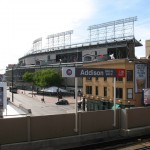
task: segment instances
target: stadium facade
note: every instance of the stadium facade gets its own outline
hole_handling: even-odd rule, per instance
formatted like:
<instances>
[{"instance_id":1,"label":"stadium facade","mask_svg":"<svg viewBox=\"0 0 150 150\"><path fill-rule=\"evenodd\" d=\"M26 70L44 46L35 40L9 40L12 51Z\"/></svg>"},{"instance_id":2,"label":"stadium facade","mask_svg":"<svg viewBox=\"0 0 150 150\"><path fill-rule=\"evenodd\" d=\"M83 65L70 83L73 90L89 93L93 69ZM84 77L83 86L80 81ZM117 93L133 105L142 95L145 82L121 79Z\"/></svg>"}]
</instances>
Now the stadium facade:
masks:
<instances>
[{"instance_id":1,"label":"stadium facade","mask_svg":"<svg viewBox=\"0 0 150 150\"><path fill-rule=\"evenodd\" d=\"M48 35L46 39L47 41L47 47L45 48L42 47L42 38L39 38L33 41L33 48L25 55L19 59L18 64L12 67L8 67L6 72L7 82L10 87L13 83L16 87L30 86L22 80L22 75L27 71L35 71L42 68L54 68L60 71L63 66L81 66L86 63L101 61L106 61L111 58L112 55L116 59L136 59L135 52L135 47L142 46L142 44L135 38L134 33L134 24L136 20L137 22L137 17L131 17L127 18L95 25L89 26L88 28L89 36L87 42L72 44L72 38L73 30L63 32L55 34ZM74 87L74 79L69 79L65 79L62 86L69 87ZM79 86L82 87L82 77L79 80Z\"/></svg>"}]
</instances>

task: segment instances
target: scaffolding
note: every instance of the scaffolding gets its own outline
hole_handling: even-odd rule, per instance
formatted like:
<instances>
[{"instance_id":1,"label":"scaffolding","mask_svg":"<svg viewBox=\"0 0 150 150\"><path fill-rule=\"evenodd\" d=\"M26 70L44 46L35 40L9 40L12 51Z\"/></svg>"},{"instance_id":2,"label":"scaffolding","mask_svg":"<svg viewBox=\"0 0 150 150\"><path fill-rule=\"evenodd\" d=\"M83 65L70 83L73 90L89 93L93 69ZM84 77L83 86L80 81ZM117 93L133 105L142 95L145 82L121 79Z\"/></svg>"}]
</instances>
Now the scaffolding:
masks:
<instances>
[{"instance_id":1,"label":"scaffolding","mask_svg":"<svg viewBox=\"0 0 150 150\"><path fill-rule=\"evenodd\" d=\"M131 18L127 18L114 21L104 23L96 25L93 25L88 27L89 33L89 42L93 42L93 41L101 43L105 43L110 42L122 40L133 39L134 37L134 22L137 21L137 17L129 17Z\"/></svg>"},{"instance_id":2,"label":"scaffolding","mask_svg":"<svg viewBox=\"0 0 150 150\"><path fill-rule=\"evenodd\" d=\"M70 30L68 31L55 34L52 34L47 36L48 44L48 49L53 50L55 50L55 48L61 47L65 48L65 46L71 46L71 36L73 32L73 30Z\"/></svg>"},{"instance_id":3,"label":"scaffolding","mask_svg":"<svg viewBox=\"0 0 150 150\"><path fill-rule=\"evenodd\" d=\"M48 35L46 39L47 40L47 44L45 49L44 47L42 50L42 38L40 38L36 39L33 43L33 49L29 51L26 55L34 54L38 53L54 51L60 50L62 52L66 49L72 49L80 47L84 47L97 45L99 47L105 47L109 48L111 46L110 45L117 49L119 47L125 46L127 55L131 55L131 54L134 50L134 47L137 46L142 46L140 42L135 39L134 34L134 22L137 21L137 17L129 17L131 18L127 18L109 22L104 23L96 25L88 26L89 35L88 39L89 38L87 42L71 44L73 43L71 42L72 38L73 30L71 30L54 34ZM116 55L116 58L120 57L121 54L118 53L120 53L119 51ZM133 57L135 55L133 54L132 54ZM122 46L120 46L121 44L122 42ZM128 50L131 49L133 50Z\"/></svg>"},{"instance_id":4,"label":"scaffolding","mask_svg":"<svg viewBox=\"0 0 150 150\"><path fill-rule=\"evenodd\" d=\"M42 48L42 37L39 38L33 41L33 47L32 52L34 52L38 50L41 50Z\"/></svg>"}]
</instances>

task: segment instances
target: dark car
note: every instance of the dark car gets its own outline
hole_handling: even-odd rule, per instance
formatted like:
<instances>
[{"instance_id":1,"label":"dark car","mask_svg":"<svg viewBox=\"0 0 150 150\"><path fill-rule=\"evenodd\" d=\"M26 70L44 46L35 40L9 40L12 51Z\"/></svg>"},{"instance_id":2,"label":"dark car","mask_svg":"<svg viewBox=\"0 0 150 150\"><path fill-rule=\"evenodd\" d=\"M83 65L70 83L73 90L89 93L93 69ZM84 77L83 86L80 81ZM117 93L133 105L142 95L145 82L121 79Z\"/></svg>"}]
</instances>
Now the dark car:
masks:
<instances>
[{"instance_id":1,"label":"dark car","mask_svg":"<svg viewBox=\"0 0 150 150\"><path fill-rule=\"evenodd\" d=\"M56 105L69 105L69 102L67 100L63 99L59 100L57 103L56 101Z\"/></svg>"},{"instance_id":2,"label":"dark car","mask_svg":"<svg viewBox=\"0 0 150 150\"><path fill-rule=\"evenodd\" d=\"M11 88L13 87L9 87L9 91L13 93L17 93L17 88L15 87Z\"/></svg>"}]
</instances>

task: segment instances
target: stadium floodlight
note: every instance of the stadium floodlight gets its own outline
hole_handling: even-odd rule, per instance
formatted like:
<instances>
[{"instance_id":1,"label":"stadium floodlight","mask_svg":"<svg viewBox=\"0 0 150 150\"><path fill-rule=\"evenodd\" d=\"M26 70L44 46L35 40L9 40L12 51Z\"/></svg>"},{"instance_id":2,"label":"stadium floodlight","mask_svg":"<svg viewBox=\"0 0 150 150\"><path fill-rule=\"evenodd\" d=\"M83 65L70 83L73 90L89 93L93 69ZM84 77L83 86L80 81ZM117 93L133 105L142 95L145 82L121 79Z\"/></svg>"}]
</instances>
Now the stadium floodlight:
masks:
<instances>
[{"instance_id":1,"label":"stadium floodlight","mask_svg":"<svg viewBox=\"0 0 150 150\"><path fill-rule=\"evenodd\" d=\"M137 17L131 17L129 18L121 19L114 21L112 21L96 25L93 25L88 27L89 33L89 38L90 42L97 41L97 42L101 41L101 40L106 42L109 41L116 39L124 39L128 37L134 37L134 21L137 21Z\"/></svg>"},{"instance_id":2,"label":"stadium floodlight","mask_svg":"<svg viewBox=\"0 0 150 150\"><path fill-rule=\"evenodd\" d=\"M70 31L66 31L65 34L66 35L74 33L73 32L73 30L68 30Z\"/></svg>"},{"instance_id":3,"label":"stadium floodlight","mask_svg":"<svg viewBox=\"0 0 150 150\"><path fill-rule=\"evenodd\" d=\"M73 30L69 30L69 31L62 32L54 34L48 35L46 39L48 40L48 48L53 47L57 47L58 49L62 47L62 46L65 47L68 42L70 46L71 44L71 35L73 32Z\"/></svg>"},{"instance_id":4,"label":"stadium floodlight","mask_svg":"<svg viewBox=\"0 0 150 150\"><path fill-rule=\"evenodd\" d=\"M69 30L69 31L62 32L54 34L49 35L48 34L47 39L56 37L68 35L73 33L73 30Z\"/></svg>"},{"instance_id":5,"label":"stadium floodlight","mask_svg":"<svg viewBox=\"0 0 150 150\"><path fill-rule=\"evenodd\" d=\"M42 37L39 38L33 41L33 45L34 44L38 42L42 41Z\"/></svg>"},{"instance_id":6,"label":"stadium floodlight","mask_svg":"<svg viewBox=\"0 0 150 150\"><path fill-rule=\"evenodd\" d=\"M126 23L131 22L137 21L137 16L133 17L117 20L115 21L112 21L100 24L96 25L89 26L88 29L89 30L97 29L100 28L114 25Z\"/></svg>"}]
</instances>

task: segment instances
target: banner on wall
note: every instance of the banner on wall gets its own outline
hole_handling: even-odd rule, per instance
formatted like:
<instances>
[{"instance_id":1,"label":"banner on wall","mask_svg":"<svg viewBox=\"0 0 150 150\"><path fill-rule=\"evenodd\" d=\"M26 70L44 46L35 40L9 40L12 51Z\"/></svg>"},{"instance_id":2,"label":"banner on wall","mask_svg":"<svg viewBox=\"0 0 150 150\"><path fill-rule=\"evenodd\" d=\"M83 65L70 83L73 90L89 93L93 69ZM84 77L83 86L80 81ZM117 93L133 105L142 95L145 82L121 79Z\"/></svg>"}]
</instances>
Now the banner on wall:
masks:
<instances>
[{"instance_id":1,"label":"banner on wall","mask_svg":"<svg viewBox=\"0 0 150 150\"><path fill-rule=\"evenodd\" d=\"M6 82L0 82L0 109L6 109L7 105L7 100L6 87Z\"/></svg>"},{"instance_id":2,"label":"banner on wall","mask_svg":"<svg viewBox=\"0 0 150 150\"><path fill-rule=\"evenodd\" d=\"M3 109L3 87L0 87L0 109Z\"/></svg>"},{"instance_id":3,"label":"banner on wall","mask_svg":"<svg viewBox=\"0 0 150 150\"><path fill-rule=\"evenodd\" d=\"M63 67L62 70L62 77L115 77L120 78L125 77L126 72L125 69L106 69L102 68L104 69L100 68L83 68L67 67Z\"/></svg>"},{"instance_id":4,"label":"banner on wall","mask_svg":"<svg viewBox=\"0 0 150 150\"><path fill-rule=\"evenodd\" d=\"M143 89L147 88L147 64L135 64L135 93L139 93L142 92Z\"/></svg>"},{"instance_id":5,"label":"banner on wall","mask_svg":"<svg viewBox=\"0 0 150 150\"><path fill-rule=\"evenodd\" d=\"M145 88L147 89L143 89L143 101L145 105L150 104L150 88Z\"/></svg>"}]
</instances>

